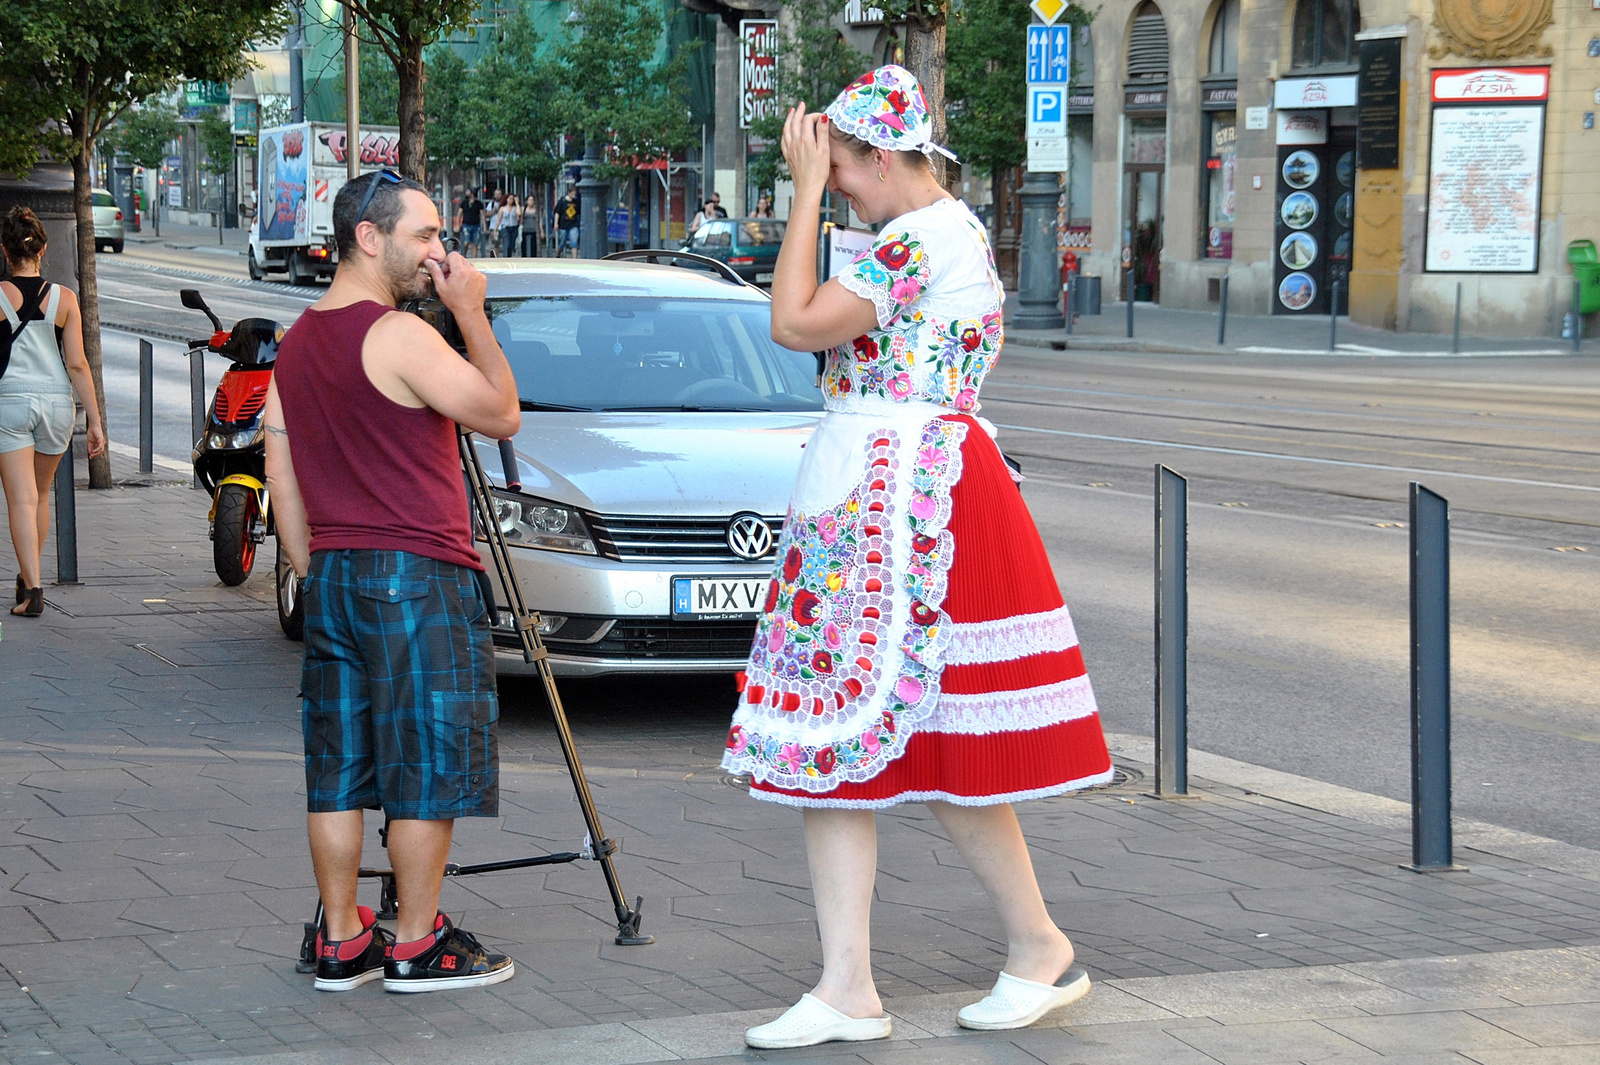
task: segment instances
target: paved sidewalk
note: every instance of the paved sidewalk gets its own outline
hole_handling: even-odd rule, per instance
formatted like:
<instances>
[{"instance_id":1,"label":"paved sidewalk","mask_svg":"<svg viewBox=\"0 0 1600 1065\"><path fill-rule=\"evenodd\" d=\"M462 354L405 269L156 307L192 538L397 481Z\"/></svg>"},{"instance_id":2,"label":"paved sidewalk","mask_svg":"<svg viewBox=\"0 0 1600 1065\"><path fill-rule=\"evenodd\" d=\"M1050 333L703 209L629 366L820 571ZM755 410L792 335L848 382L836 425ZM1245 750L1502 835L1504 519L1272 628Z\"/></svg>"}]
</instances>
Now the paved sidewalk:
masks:
<instances>
[{"instance_id":1,"label":"paved sidewalk","mask_svg":"<svg viewBox=\"0 0 1600 1065\"><path fill-rule=\"evenodd\" d=\"M1407 809L1399 803L1194 752L1195 802L1154 802L1145 795L1149 740L1113 737L1122 779L1110 789L1020 807L1049 903L1099 985L1088 999L1024 1033L957 1033L952 1010L986 990L1005 954L993 913L924 808L903 808L882 818L875 962L898 1033L894 1042L758 1055L741 1050L741 1030L782 1010L817 979L817 949L796 813L747 799L716 767L733 689L723 681L563 687L607 831L623 840L618 867L629 894L642 894L653 947L616 948L600 873L586 864L449 881L442 902L463 924L518 959L518 977L492 989L440 995L318 994L292 964L316 895L304 844L296 647L277 634L267 556L244 589L221 588L211 573L202 496L158 471L154 484L79 495L82 585L46 587L52 609L38 622L5 618L0 677L0 1061L157 1062L259 1058L264 1062L636 1062L690 1060L933 1062L1266 1063L1333 1059L1555 1065L1600 1062L1600 854L1490 826L1457 822L1459 873L1421 877L1398 867L1409 855ZM537 688L509 680L503 687L503 816L460 824L454 858L461 863L575 847L583 832ZM136 480L120 456L116 476Z\"/></svg>"},{"instance_id":2,"label":"paved sidewalk","mask_svg":"<svg viewBox=\"0 0 1600 1065\"><path fill-rule=\"evenodd\" d=\"M1328 316L1299 317L1229 313L1223 345L1218 343L1219 314L1216 308L1200 311L1178 310L1147 303L1135 303L1134 337L1127 337L1126 303L1105 302L1100 316L1079 315L1072 331L1007 329L1006 343L1023 347L1062 350L1120 351L1192 354L1238 354L1272 356L1332 355L1358 358L1429 357L1503 357L1575 354L1571 341L1557 337L1486 337L1463 334L1456 354L1452 335L1394 332L1361 325L1342 315L1332 336ZM1591 315L1590 333L1578 351L1584 355L1600 355L1600 327ZM1017 307L1016 292L1007 292L1007 315Z\"/></svg>"}]
</instances>

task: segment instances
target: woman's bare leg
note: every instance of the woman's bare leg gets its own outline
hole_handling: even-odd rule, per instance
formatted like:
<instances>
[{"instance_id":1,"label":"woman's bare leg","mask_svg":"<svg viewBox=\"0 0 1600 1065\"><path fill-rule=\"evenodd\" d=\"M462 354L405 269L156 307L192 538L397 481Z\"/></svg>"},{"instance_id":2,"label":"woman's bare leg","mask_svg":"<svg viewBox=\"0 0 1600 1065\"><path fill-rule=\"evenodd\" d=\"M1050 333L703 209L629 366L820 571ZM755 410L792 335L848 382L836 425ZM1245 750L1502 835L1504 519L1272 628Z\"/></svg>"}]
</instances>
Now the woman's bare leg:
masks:
<instances>
[{"instance_id":1,"label":"woman's bare leg","mask_svg":"<svg viewBox=\"0 0 1600 1065\"><path fill-rule=\"evenodd\" d=\"M41 555L48 538L50 523L50 507L53 483L57 469L62 459L63 455L46 455L35 453L34 460L34 470L37 495L37 554ZM36 561L36 567L43 567Z\"/></svg>"},{"instance_id":2,"label":"woman's bare leg","mask_svg":"<svg viewBox=\"0 0 1600 1065\"><path fill-rule=\"evenodd\" d=\"M38 509L40 503L34 467L35 453L31 447L0 453L0 483L3 487L7 508L10 533L17 559L19 573L27 587L40 587L40 549Z\"/></svg>"},{"instance_id":3,"label":"woman's bare leg","mask_svg":"<svg viewBox=\"0 0 1600 1065\"><path fill-rule=\"evenodd\" d=\"M883 1009L872 978L870 952L870 916L876 869L877 845L875 815L870 810L814 809L804 810L805 835L824 962L822 977L812 992L815 997L853 1018L879 1017Z\"/></svg>"},{"instance_id":4,"label":"woman's bare leg","mask_svg":"<svg viewBox=\"0 0 1600 1065\"><path fill-rule=\"evenodd\" d=\"M1008 942L1007 974L1042 983L1054 983L1074 961L1074 950L1068 937L1056 926L1045 907L1025 841L1013 808L1009 804L968 808L944 802L927 803L998 911Z\"/></svg>"}]
</instances>

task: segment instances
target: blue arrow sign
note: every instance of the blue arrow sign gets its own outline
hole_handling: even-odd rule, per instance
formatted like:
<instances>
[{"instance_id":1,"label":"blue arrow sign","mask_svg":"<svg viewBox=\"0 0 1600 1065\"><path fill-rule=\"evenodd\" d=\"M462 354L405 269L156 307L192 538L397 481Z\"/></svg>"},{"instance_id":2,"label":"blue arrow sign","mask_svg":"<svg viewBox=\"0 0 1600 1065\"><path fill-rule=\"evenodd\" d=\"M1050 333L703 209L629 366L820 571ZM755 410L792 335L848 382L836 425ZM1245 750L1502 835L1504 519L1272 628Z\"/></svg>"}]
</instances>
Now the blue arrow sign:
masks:
<instances>
[{"instance_id":1,"label":"blue arrow sign","mask_svg":"<svg viewBox=\"0 0 1600 1065\"><path fill-rule=\"evenodd\" d=\"M1071 75L1071 26L1052 26L1030 25L1027 34L1027 50L1026 81L1030 84L1067 84Z\"/></svg>"}]
</instances>

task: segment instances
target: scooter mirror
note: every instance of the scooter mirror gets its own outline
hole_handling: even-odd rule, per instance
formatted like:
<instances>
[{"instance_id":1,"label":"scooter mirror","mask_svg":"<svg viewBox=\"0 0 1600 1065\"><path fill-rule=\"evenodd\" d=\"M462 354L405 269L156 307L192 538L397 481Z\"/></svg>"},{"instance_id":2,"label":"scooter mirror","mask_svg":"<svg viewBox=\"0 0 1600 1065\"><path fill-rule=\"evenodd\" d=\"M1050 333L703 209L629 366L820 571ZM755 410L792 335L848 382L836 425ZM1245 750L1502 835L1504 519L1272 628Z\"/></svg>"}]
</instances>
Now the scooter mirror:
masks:
<instances>
[{"instance_id":1,"label":"scooter mirror","mask_svg":"<svg viewBox=\"0 0 1600 1065\"><path fill-rule=\"evenodd\" d=\"M180 290L180 301L185 308L201 311L207 315L216 331L222 331L223 327L221 322L208 306L197 289L187 288Z\"/></svg>"}]
</instances>

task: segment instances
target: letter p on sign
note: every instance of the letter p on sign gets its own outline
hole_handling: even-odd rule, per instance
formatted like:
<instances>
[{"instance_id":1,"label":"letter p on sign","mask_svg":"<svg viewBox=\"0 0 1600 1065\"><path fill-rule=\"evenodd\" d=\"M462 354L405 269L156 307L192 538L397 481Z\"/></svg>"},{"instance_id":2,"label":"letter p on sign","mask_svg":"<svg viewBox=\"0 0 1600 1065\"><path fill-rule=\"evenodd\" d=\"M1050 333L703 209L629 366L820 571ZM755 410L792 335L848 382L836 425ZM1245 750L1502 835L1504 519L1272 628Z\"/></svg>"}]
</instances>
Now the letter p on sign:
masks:
<instances>
[{"instance_id":1,"label":"letter p on sign","mask_svg":"<svg viewBox=\"0 0 1600 1065\"><path fill-rule=\"evenodd\" d=\"M1031 138L1066 136L1065 87L1028 86L1027 136Z\"/></svg>"}]
</instances>

